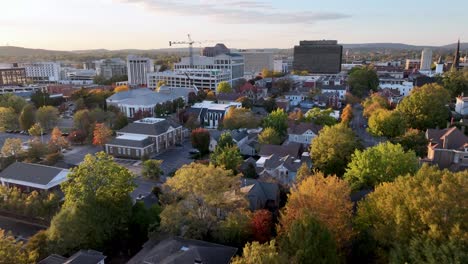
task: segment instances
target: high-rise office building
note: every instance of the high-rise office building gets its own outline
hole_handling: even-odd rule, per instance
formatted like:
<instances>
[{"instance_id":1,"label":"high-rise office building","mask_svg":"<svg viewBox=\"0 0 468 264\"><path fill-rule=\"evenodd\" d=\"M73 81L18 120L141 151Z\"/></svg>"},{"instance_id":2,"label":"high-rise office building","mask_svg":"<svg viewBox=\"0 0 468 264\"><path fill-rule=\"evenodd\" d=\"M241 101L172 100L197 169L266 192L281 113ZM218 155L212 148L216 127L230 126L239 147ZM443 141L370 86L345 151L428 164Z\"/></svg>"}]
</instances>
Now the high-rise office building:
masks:
<instances>
[{"instance_id":1,"label":"high-rise office building","mask_svg":"<svg viewBox=\"0 0 468 264\"><path fill-rule=\"evenodd\" d=\"M314 73L335 74L341 72L342 54L343 46L338 44L336 40L315 40L313 41L300 41L300 45L294 47L294 56L293 69L297 71L307 71L310 73Z\"/></svg>"},{"instance_id":2,"label":"high-rise office building","mask_svg":"<svg viewBox=\"0 0 468 264\"><path fill-rule=\"evenodd\" d=\"M424 48L421 55L420 70L425 71L427 71L431 69L432 61L432 50L428 48Z\"/></svg>"},{"instance_id":3,"label":"high-rise office building","mask_svg":"<svg viewBox=\"0 0 468 264\"><path fill-rule=\"evenodd\" d=\"M147 74L154 71L154 63L152 59L130 55L129 55L127 59L128 83L129 85L138 86L147 86Z\"/></svg>"},{"instance_id":4,"label":"high-rise office building","mask_svg":"<svg viewBox=\"0 0 468 264\"><path fill-rule=\"evenodd\" d=\"M26 72L24 68L20 68L16 67L17 65L13 65L16 66L13 68L0 68L0 86L15 85L23 85L27 83Z\"/></svg>"},{"instance_id":5,"label":"high-rise office building","mask_svg":"<svg viewBox=\"0 0 468 264\"><path fill-rule=\"evenodd\" d=\"M25 68L26 73L26 77L30 80L34 82L58 82L60 79L60 74L61 70L60 63L54 62L34 62L30 63L20 63L18 67Z\"/></svg>"},{"instance_id":6,"label":"high-rise office building","mask_svg":"<svg viewBox=\"0 0 468 264\"><path fill-rule=\"evenodd\" d=\"M240 50L238 53L244 57L244 71L246 75L255 75L259 73L264 69L273 70L274 68L274 62L273 53L262 50Z\"/></svg>"},{"instance_id":7,"label":"high-rise office building","mask_svg":"<svg viewBox=\"0 0 468 264\"><path fill-rule=\"evenodd\" d=\"M115 76L118 76L127 75L127 65L125 61L119 58L111 58L113 59L108 59L100 60L95 62L96 73L106 79L109 79Z\"/></svg>"}]
</instances>

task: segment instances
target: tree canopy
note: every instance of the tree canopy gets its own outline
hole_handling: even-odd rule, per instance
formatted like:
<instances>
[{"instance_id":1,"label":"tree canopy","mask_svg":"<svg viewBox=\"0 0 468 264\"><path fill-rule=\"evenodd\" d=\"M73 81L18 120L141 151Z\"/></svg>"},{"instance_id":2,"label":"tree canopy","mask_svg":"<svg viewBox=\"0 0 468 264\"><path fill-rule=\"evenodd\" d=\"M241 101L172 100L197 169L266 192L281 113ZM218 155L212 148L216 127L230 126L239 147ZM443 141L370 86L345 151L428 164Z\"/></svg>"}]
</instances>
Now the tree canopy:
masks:
<instances>
[{"instance_id":1,"label":"tree canopy","mask_svg":"<svg viewBox=\"0 0 468 264\"><path fill-rule=\"evenodd\" d=\"M28 131L35 122L36 121L35 112L36 111L35 107L31 104L27 104L22 110L20 114L19 119L20 128L25 131Z\"/></svg>"},{"instance_id":2,"label":"tree canopy","mask_svg":"<svg viewBox=\"0 0 468 264\"><path fill-rule=\"evenodd\" d=\"M23 249L23 242L17 241L13 235L6 233L4 229L0 229L0 264L9 264L13 263L18 264L25 264L29 263L27 251Z\"/></svg>"},{"instance_id":3,"label":"tree canopy","mask_svg":"<svg viewBox=\"0 0 468 264\"><path fill-rule=\"evenodd\" d=\"M414 152L415 151L405 151L401 145L396 145L389 142L386 142L364 150L356 150L352 156L351 161L348 165L344 178L354 190L365 188L373 188L379 184L385 182L390 182L401 175L412 174L416 172L418 168L418 160Z\"/></svg>"},{"instance_id":4,"label":"tree canopy","mask_svg":"<svg viewBox=\"0 0 468 264\"><path fill-rule=\"evenodd\" d=\"M59 116L59 112L56 107L50 106L41 106L36 112L36 119L38 123L40 123L41 127L45 129L46 130L52 129L56 124L58 120Z\"/></svg>"},{"instance_id":5,"label":"tree canopy","mask_svg":"<svg viewBox=\"0 0 468 264\"><path fill-rule=\"evenodd\" d=\"M250 110L246 108L239 108L231 107L228 111L223 120L223 128L225 129L232 130L242 128L254 128L258 127L259 123L259 121L254 115L254 113Z\"/></svg>"},{"instance_id":6,"label":"tree canopy","mask_svg":"<svg viewBox=\"0 0 468 264\"><path fill-rule=\"evenodd\" d=\"M288 128L287 121L288 117L287 113L285 113L283 109L278 108L278 109L270 113L263 121L263 127L266 128L270 127L274 129L279 135L283 137L287 134L287 126Z\"/></svg>"},{"instance_id":7,"label":"tree canopy","mask_svg":"<svg viewBox=\"0 0 468 264\"><path fill-rule=\"evenodd\" d=\"M333 109L330 108L328 109L323 110L319 108L315 107L307 111L305 115L305 120L312 122L318 125L326 125L330 126L336 124L337 120L332 116L330 115L333 113Z\"/></svg>"},{"instance_id":8,"label":"tree canopy","mask_svg":"<svg viewBox=\"0 0 468 264\"><path fill-rule=\"evenodd\" d=\"M18 120L17 115L14 110L13 108L9 107L8 108L4 107L0 107L0 132L4 132L5 130L9 130L16 129L18 126Z\"/></svg>"},{"instance_id":9,"label":"tree canopy","mask_svg":"<svg viewBox=\"0 0 468 264\"><path fill-rule=\"evenodd\" d=\"M353 117L353 109L351 104L347 104L345 108L343 110L341 116L341 123L348 124L350 123Z\"/></svg>"},{"instance_id":10,"label":"tree canopy","mask_svg":"<svg viewBox=\"0 0 468 264\"><path fill-rule=\"evenodd\" d=\"M468 70L464 69L466 70L460 71L450 71L446 73L445 74L442 81L443 81L443 85L450 93L452 98L459 96L463 93L465 97L466 96L468 95Z\"/></svg>"},{"instance_id":11,"label":"tree canopy","mask_svg":"<svg viewBox=\"0 0 468 264\"><path fill-rule=\"evenodd\" d=\"M193 130L191 134L191 142L193 147L197 149L203 154L205 154L209 152L210 135L208 131L209 130L207 130L203 128L198 128L194 130Z\"/></svg>"},{"instance_id":12,"label":"tree canopy","mask_svg":"<svg viewBox=\"0 0 468 264\"><path fill-rule=\"evenodd\" d=\"M239 166L243 163L243 159L239 149L236 145L230 145L222 147L218 145L215 150L211 155L210 159L212 164L216 166L221 166L228 170L232 170L232 171L237 174Z\"/></svg>"},{"instance_id":13,"label":"tree canopy","mask_svg":"<svg viewBox=\"0 0 468 264\"><path fill-rule=\"evenodd\" d=\"M229 93L233 92L233 90L231 86L228 82L224 81L222 82L220 82L217 87L217 93Z\"/></svg>"},{"instance_id":14,"label":"tree canopy","mask_svg":"<svg viewBox=\"0 0 468 264\"><path fill-rule=\"evenodd\" d=\"M405 116L400 112L396 110L390 111L392 110L379 109L372 113L369 119L368 124L368 131L372 134L376 136L384 136L390 138L400 136L404 134L407 127Z\"/></svg>"},{"instance_id":15,"label":"tree canopy","mask_svg":"<svg viewBox=\"0 0 468 264\"><path fill-rule=\"evenodd\" d=\"M279 133L273 128L271 127L267 127L259 134L258 139L259 143L262 144L268 144L279 145L281 144L283 140Z\"/></svg>"},{"instance_id":16,"label":"tree canopy","mask_svg":"<svg viewBox=\"0 0 468 264\"><path fill-rule=\"evenodd\" d=\"M338 124L331 127L327 126L322 129L317 137L312 141L310 151L311 149L311 156L313 159L314 166L323 172L328 175L335 174L340 176L343 175L345 168L351 158L352 153L361 146L354 132L348 127L342 124Z\"/></svg>"},{"instance_id":17,"label":"tree canopy","mask_svg":"<svg viewBox=\"0 0 468 264\"><path fill-rule=\"evenodd\" d=\"M348 79L347 81L350 87L350 90L352 94L360 98L362 98L368 95L370 91L377 91L379 83L379 79L375 70L371 67L354 67L349 73Z\"/></svg>"},{"instance_id":18,"label":"tree canopy","mask_svg":"<svg viewBox=\"0 0 468 264\"><path fill-rule=\"evenodd\" d=\"M390 109L390 105L387 99L387 98L384 97L377 93L373 93L370 97L366 98L362 104L364 108L363 115L364 117L368 118L376 111L380 109Z\"/></svg>"}]
</instances>

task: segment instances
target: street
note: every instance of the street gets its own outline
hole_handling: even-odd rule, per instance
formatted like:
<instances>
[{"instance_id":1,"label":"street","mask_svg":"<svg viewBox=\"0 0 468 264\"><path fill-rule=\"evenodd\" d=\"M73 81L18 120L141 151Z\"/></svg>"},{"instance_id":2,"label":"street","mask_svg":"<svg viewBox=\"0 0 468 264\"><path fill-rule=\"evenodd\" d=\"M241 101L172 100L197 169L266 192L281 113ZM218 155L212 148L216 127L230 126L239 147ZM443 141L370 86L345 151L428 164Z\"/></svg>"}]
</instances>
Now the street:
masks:
<instances>
[{"instance_id":1,"label":"street","mask_svg":"<svg viewBox=\"0 0 468 264\"><path fill-rule=\"evenodd\" d=\"M353 118L350 125L353 130L360 139L364 147L366 148L374 146L382 142L386 141L386 139L382 137L375 137L368 133L366 129L368 125L367 126L367 121L363 116L363 109L361 105L356 103L353 107Z\"/></svg>"}]
</instances>

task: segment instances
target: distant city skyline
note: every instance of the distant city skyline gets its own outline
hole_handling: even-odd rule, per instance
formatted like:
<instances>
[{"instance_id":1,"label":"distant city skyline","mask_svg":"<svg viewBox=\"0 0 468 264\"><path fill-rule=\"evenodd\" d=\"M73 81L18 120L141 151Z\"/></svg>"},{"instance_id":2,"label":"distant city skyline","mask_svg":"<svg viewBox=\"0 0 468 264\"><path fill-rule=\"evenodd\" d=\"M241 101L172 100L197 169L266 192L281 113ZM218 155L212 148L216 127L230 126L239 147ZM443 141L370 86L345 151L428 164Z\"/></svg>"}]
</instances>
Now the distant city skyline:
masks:
<instances>
[{"instance_id":1,"label":"distant city skyline","mask_svg":"<svg viewBox=\"0 0 468 264\"><path fill-rule=\"evenodd\" d=\"M224 42L228 47L243 48L291 48L303 39L335 39L342 43L366 43L387 42L417 45L443 45L456 42L459 37L463 43L468 41L468 28L466 24L466 13L468 2L460 0L445 0L442 7L439 1L428 0L424 2L396 0L389 2L366 0L358 1L330 0L316 3L309 0L278 1L234 0L88 0L16 0L2 3L2 15L0 19L0 46L4 45L57 50L108 49L149 49L168 48L168 41L186 40L188 32L195 41L207 41L194 47L211 46L218 42Z\"/></svg>"}]
</instances>

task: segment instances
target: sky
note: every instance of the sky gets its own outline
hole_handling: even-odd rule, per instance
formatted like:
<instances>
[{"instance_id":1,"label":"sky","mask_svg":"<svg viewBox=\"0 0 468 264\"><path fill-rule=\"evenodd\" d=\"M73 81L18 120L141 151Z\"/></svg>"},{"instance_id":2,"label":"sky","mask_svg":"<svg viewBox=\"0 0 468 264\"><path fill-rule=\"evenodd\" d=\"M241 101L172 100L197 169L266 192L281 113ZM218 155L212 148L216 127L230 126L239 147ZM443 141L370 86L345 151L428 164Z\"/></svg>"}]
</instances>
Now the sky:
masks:
<instances>
[{"instance_id":1,"label":"sky","mask_svg":"<svg viewBox=\"0 0 468 264\"><path fill-rule=\"evenodd\" d=\"M291 48L301 40L326 39L335 39L342 43L364 43L387 42L421 45L443 45L456 42L459 37L462 42L468 42L468 1L464 0L411 0L291 0L287 1L235 0L2 0L0 20L0 46L4 45L59 50L108 49L146 49L169 48L168 41L185 41L189 32L193 40L202 43L196 43L194 47L211 46L221 41L231 48Z\"/></svg>"}]
</instances>

